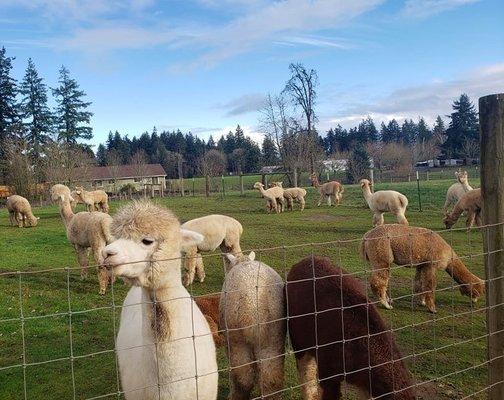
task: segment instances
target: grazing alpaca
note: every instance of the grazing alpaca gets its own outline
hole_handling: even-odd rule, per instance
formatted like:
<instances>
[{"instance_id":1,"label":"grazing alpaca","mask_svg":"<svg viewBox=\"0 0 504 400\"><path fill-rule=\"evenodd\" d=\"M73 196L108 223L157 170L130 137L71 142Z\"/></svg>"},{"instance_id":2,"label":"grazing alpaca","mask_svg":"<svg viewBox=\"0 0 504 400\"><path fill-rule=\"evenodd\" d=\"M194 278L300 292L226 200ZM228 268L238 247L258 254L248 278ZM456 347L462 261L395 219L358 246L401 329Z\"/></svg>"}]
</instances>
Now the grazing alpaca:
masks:
<instances>
[{"instance_id":1,"label":"grazing alpaca","mask_svg":"<svg viewBox=\"0 0 504 400\"><path fill-rule=\"evenodd\" d=\"M12 227L16 225L20 228L27 227L27 223L28 225L33 227L37 226L39 218L35 217L32 212L31 206L28 200L22 196L16 195L12 195L8 197L7 196L6 207L9 213L10 223Z\"/></svg>"},{"instance_id":2,"label":"grazing alpaca","mask_svg":"<svg viewBox=\"0 0 504 400\"><path fill-rule=\"evenodd\" d=\"M384 225L384 220L383 213L390 212L396 216L398 223L408 225L408 222L405 216L406 209L408 205L408 200L406 196L396 191L388 190L377 191L373 193L371 190L372 185L369 180L363 178L360 182L364 197L369 207L373 213L373 226Z\"/></svg>"},{"instance_id":3,"label":"grazing alpaca","mask_svg":"<svg viewBox=\"0 0 504 400\"><path fill-rule=\"evenodd\" d=\"M76 196L73 198L78 202L86 204L87 210L90 212L97 210L107 213L109 212L108 200L108 196L105 191L101 190L87 191L82 187L76 187L74 192Z\"/></svg>"},{"instance_id":4,"label":"grazing alpaca","mask_svg":"<svg viewBox=\"0 0 504 400\"><path fill-rule=\"evenodd\" d=\"M328 206L332 206L331 200L333 196L336 204L339 205L341 200L344 189L341 183L334 181L327 182L321 185L316 174L313 173L309 176L313 186L319 190L320 196L317 206L320 206L325 196Z\"/></svg>"},{"instance_id":5,"label":"grazing alpaca","mask_svg":"<svg viewBox=\"0 0 504 400\"><path fill-rule=\"evenodd\" d=\"M134 202L125 206L115 215L110 229L117 239L103 250L105 261L110 267L112 274L122 277L133 286L129 291L123 305L116 345L122 387L126 400L195 400L215 400L217 395L217 366L215 348L210 329L206 319L181 282L181 248L186 245L192 245L204 239L197 233L181 229L178 219L168 210L148 202Z\"/></svg>"},{"instance_id":6,"label":"grazing alpaca","mask_svg":"<svg viewBox=\"0 0 504 400\"><path fill-rule=\"evenodd\" d=\"M227 349L230 366L230 400L250 399L251 390L257 385L262 398L275 399L283 398L280 392L283 387L284 375L284 362L286 327L285 318L284 284L281 277L271 268L265 264L254 260L256 254L252 253L247 257L236 258L232 255L227 255L231 268L226 276L222 290L220 304L220 328L224 330L228 345Z\"/></svg>"},{"instance_id":7,"label":"grazing alpaca","mask_svg":"<svg viewBox=\"0 0 504 400\"><path fill-rule=\"evenodd\" d=\"M462 294L470 297L474 302L485 293L484 282L469 271L448 243L438 234L428 229L417 227L411 227L398 224L391 224L377 227L367 232L364 236L361 247L362 257L372 265L373 271L370 280L370 285L373 291L387 309L392 309L391 300L387 294L387 289L390 276L390 264L395 263L396 265L416 268L415 283L415 292L419 293L421 304L427 306L428 310L435 313L435 292L437 281L436 270L444 270L460 285L459 289Z\"/></svg>"},{"instance_id":8,"label":"grazing alpaca","mask_svg":"<svg viewBox=\"0 0 504 400\"><path fill-rule=\"evenodd\" d=\"M446 200L443 209L444 214L446 215L449 206L458 202L462 195L467 192L474 189L468 184L468 175L466 170L462 172L458 171L454 173L458 182L451 185L447 191L446 196Z\"/></svg>"},{"instance_id":9,"label":"grazing alpaca","mask_svg":"<svg viewBox=\"0 0 504 400\"><path fill-rule=\"evenodd\" d=\"M359 280L352 276L342 269L333 265L327 257L310 256L295 264L288 273L286 285L286 300L288 308L288 329L298 368L298 373L304 400L330 400L341 399L340 387L343 380L364 392L367 398L371 398L414 400L413 380L402 360L393 335L385 324L375 306L368 302L366 293Z\"/></svg>"},{"instance_id":10,"label":"grazing alpaca","mask_svg":"<svg viewBox=\"0 0 504 400\"><path fill-rule=\"evenodd\" d=\"M213 338L216 347L220 347L224 345L224 337L222 333L219 329L219 312L220 294L215 294L213 295L209 295L199 296L195 298L195 302L203 314L207 321L209 325Z\"/></svg>"},{"instance_id":11,"label":"grazing alpaca","mask_svg":"<svg viewBox=\"0 0 504 400\"><path fill-rule=\"evenodd\" d=\"M184 266L185 272L183 276L183 284L187 286L193 283L195 274L200 282L204 282L205 274L203 260L200 254L202 252L213 252L219 247L223 253L231 253L237 256L241 254L240 239L243 232L243 228L239 221L229 216L214 214L191 220L182 224L182 228L199 233L204 237L203 241L192 246L186 246L183 251L184 255ZM226 264L228 259L225 259Z\"/></svg>"},{"instance_id":12,"label":"grazing alpaca","mask_svg":"<svg viewBox=\"0 0 504 400\"><path fill-rule=\"evenodd\" d=\"M293 201L300 203L300 210L303 211L305 207L305 201L304 196L305 198L307 191L303 188L295 187L293 188L288 188L284 189L284 193L283 194L284 198L287 202L287 206L288 210L293 210ZM283 182L273 182L268 186L275 187L275 186L283 188Z\"/></svg>"},{"instance_id":13,"label":"grazing alpaca","mask_svg":"<svg viewBox=\"0 0 504 400\"><path fill-rule=\"evenodd\" d=\"M254 185L254 189L258 189L262 195L267 200L266 207L269 214L273 209L277 213L283 212L284 208L284 201L283 192L284 192L283 188L275 186L270 188L265 191L264 186L261 182L256 182Z\"/></svg>"},{"instance_id":14,"label":"grazing alpaca","mask_svg":"<svg viewBox=\"0 0 504 400\"><path fill-rule=\"evenodd\" d=\"M51 188L51 197L53 201L58 203L61 217L66 228L66 234L68 239L75 249L81 270L81 277L87 277L88 273L88 258L89 248L92 252L95 265L98 267L99 290L99 294L105 294L109 279L106 268L102 267L103 262L102 253L102 249L113 240L110 231L110 224L112 219L108 214L98 213L81 212L74 214L70 205L70 190L65 185L57 184Z\"/></svg>"},{"instance_id":15,"label":"grazing alpaca","mask_svg":"<svg viewBox=\"0 0 504 400\"><path fill-rule=\"evenodd\" d=\"M466 222L466 227L469 229L476 223L478 227L482 225L481 216L482 203L481 194L481 189L475 189L467 192L462 195L451 212L445 215L443 222L448 230L456 223L463 212L466 212L467 217Z\"/></svg>"}]
</instances>

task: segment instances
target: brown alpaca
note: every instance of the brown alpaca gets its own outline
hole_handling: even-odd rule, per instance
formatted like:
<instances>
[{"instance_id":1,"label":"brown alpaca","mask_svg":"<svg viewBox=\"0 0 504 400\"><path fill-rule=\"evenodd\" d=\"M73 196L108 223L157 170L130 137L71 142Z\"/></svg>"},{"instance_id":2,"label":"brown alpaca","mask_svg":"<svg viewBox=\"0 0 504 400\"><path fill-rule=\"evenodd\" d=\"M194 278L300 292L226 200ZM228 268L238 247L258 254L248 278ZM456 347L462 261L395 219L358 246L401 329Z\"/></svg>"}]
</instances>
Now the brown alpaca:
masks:
<instances>
[{"instance_id":1,"label":"brown alpaca","mask_svg":"<svg viewBox=\"0 0 504 400\"><path fill-rule=\"evenodd\" d=\"M465 211L467 215L466 226L469 230L473 226L475 222L478 227L482 225L481 216L482 202L480 189L475 189L467 192L462 195L451 212L445 215L443 222L448 230L456 223L463 212Z\"/></svg>"},{"instance_id":2,"label":"brown alpaca","mask_svg":"<svg viewBox=\"0 0 504 400\"><path fill-rule=\"evenodd\" d=\"M381 318L375 306L368 303L366 293L359 280L352 276L342 269L333 265L329 259L316 256L309 256L292 267L287 277L286 290L286 300L288 307L288 325L291 342L296 358L299 376L304 400L330 400L341 399L340 387L343 380L364 392L367 397L399 400L414 399L413 381L403 361L392 334Z\"/></svg>"},{"instance_id":3,"label":"brown alpaca","mask_svg":"<svg viewBox=\"0 0 504 400\"><path fill-rule=\"evenodd\" d=\"M321 185L316 174L313 173L309 176L313 186L319 190L320 196L317 206L320 206L325 196L328 206L332 205L331 201L333 196L336 204L339 205L341 201L344 189L341 183L334 181L327 182Z\"/></svg>"},{"instance_id":4,"label":"brown alpaca","mask_svg":"<svg viewBox=\"0 0 504 400\"><path fill-rule=\"evenodd\" d=\"M215 295L208 295L196 297L194 300L206 319L209 325L214 341L216 347L221 347L224 343L224 338L222 334L219 330L219 311L220 293Z\"/></svg>"},{"instance_id":5,"label":"brown alpaca","mask_svg":"<svg viewBox=\"0 0 504 400\"><path fill-rule=\"evenodd\" d=\"M370 280L370 285L373 291L387 309L392 309L391 300L387 293L388 284L390 276L390 264L416 268L415 283L415 293L419 293L421 305L426 305L429 311L435 313L435 292L437 281L436 270L444 270L460 285L459 289L462 294L470 297L474 302L485 293L484 282L478 277L471 273L446 241L438 234L428 229L397 224L390 224L377 227L367 232L364 236L361 246L362 257L372 265L373 271Z\"/></svg>"}]
</instances>

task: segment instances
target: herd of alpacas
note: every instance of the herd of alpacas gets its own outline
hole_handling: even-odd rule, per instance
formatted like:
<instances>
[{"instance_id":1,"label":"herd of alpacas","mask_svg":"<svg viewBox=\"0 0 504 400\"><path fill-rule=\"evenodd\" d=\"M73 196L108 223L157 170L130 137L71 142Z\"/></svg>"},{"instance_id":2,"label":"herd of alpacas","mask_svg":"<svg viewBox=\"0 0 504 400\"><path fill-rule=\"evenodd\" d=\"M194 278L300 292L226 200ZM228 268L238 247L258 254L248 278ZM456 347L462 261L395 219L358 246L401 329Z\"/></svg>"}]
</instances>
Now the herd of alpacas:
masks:
<instances>
[{"instance_id":1,"label":"herd of alpacas","mask_svg":"<svg viewBox=\"0 0 504 400\"><path fill-rule=\"evenodd\" d=\"M58 183L51 188L51 199L58 205L69 242L74 246L83 277L87 275L89 250L98 267L99 293L104 295L110 280L119 277L131 286L124 301L116 343L122 392L127 400L216 400L218 388L218 370L215 347L225 346L230 366L230 400L250 399L255 389L263 398L280 399L284 388L284 366L287 338L291 344L296 360L300 387L305 400L341 399L341 382L355 386L366 398L415 399L415 383L404 362L394 336L367 295L363 283L326 258L312 255L301 260L290 269L285 282L273 268L255 259L255 253L243 254L240 243L244 228L236 219L223 215L210 215L181 223L171 211L146 200L132 202L120 208L114 216L110 217L107 196L103 191L88 192L80 186L73 191ZM445 270L459 286L460 292L476 302L485 292L484 281L471 273L447 242L433 230L410 226L405 216L408 200L403 194L390 190L373 192L372 184L364 178L360 183L364 198L373 214L373 228L364 235L361 245L361 256L373 267L369 282L373 293L386 309L393 308L388 289L391 264L416 268L414 291L421 304L434 314L437 270ZM481 192L468 186L467 173L457 173L457 182L447 191L444 222L449 229L465 211L468 228L481 221ZM193 298L185 288L196 279L203 283L205 276L202 253L217 250L223 253L226 271L221 293ZM304 210L306 190L302 188L283 189L281 181L272 183L268 189L258 181L254 186L266 200L267 211L283 212L286 203L290 210L297 201ZM38 221L25 198L15 195L8 198L7 205L12 226L36 226ZM320 184L314 174L312 182L320 194L319 206L326 197L328 205L341 203L344 188L336 181ZM383 215L387 212L395 214L398 224L384 224ZM88 211L74 213L75 204L84 203ZM449 213L447 207L454 203L455 207Z\"/></svg>"}]
</instances>

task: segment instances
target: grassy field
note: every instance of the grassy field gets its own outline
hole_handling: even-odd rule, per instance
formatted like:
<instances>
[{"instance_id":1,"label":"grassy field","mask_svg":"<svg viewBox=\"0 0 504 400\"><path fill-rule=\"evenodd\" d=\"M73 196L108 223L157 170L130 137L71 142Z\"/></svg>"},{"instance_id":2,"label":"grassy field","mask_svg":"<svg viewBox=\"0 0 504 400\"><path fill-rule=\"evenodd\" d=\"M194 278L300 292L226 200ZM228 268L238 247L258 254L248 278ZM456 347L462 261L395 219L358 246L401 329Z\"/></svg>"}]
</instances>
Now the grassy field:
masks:
<instances>
[{"instance_id":1,"label":"grassy field","mask_svg":"<svg viewBox=\"0 0 504 400\"><path fill-rule=\"evenodd\" d=\"M38 227L29 229L10 228L6 209L0 210L0 353L0 399L25 399L38 399L64 399L117 398L118 384L116 363L113 347L120 306L128 288L120 281L104 296L99 296L95 273L84 282L80 278L75 255L66 239L64 228L56 207L34 208L34 213L41 218ZM236 217L243 225L242 249L276 248L272 250L257 250L257 257L285 276L291 265L302 257L313 253L327 255L344 268L363 278L368 276L365 265L358 255L359 239L371 226L371 215L357 186L346 186L342 207L316 207L317 193L310 187L305 212L286 212L279 215L266 215L263 201L256 192L248 191L243 197L236 192L228 192L225 198L218 196L207 199L201 197L167 198L156 200L174 211L182 221L211 213L221 213ZM393 270L391 288L395 301L393 310L380 309L381 314L395 331L398 343L417 382L437 380L424 386L425 398L458 399L481 390L486 384L486 368L480 365L486 358L485 319L484 302L472 305L467 297L462 297L447 274L438 273L437 315L430 314L411 299L413 272L406 268ZM410 200L408 215L410 224L440 230L444 193L453 180L422 182L421 195L423 212L419 212L416 182L393 184L394 188L406 194ZM483 277L482 237L479 231L443 231L445 238L461 256L467 257L466 264L478 276ZM204 283L195 283L191 289L194 295L219 292L223 281L222 261L216 256L205 259L207 277ZM219 367L223 369L219 381L219 399L227 398L228 388L225 353L219 350ZM286 388L297 385L297 376L293 357L289 354L286 365ZM285 399L300 399L297 389L285 391ZM111 208L112 215L122 203L113 201ZM387 189L392 185L380 184L375 189ZM19 275L16 271L32 271L37 273ZM485 398L482 394L470 398ZM393 222L389 215L385 221Z\"/></svg>"}]
</instances>

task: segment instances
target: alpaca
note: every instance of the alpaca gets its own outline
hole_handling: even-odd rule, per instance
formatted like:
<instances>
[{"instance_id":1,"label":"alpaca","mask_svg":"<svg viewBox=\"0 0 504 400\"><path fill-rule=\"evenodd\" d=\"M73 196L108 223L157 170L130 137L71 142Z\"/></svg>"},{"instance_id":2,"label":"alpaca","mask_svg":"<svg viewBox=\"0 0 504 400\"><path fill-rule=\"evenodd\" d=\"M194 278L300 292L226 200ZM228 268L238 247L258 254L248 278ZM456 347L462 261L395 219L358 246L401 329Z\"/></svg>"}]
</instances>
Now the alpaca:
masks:
<instances>
[{"instance_id":1,"label":"alpaca","mask_svg":"<svg viewBox=\"0 0 504 400\"><path fill-rule=\"evenodd\" d=\"M271 268L265 264L254 260L255 255L252 251L248 257L237 258L231 254L227 255L231 268L227 274L223 285L220 302L220 328L224 330L228 345L227 349L230 366L230 400L250 399L252 389L257 385L262 398L275 399L283 398L280 393L283 387L284 375L284 359L286 334L284 288L284 284L281 277Z\"/></svg>"},{"instance_id":2,"label":"alpaca","mask_svg":"<svg viewBox=\"0 0 504 400\"><path fill-rule=\"evenodd\" d=\"M283 192L284 192L283 188L275 186L270 188L265 191L264 186L261 182L256 182L254 185L254 189L258 189L261 193L264 198L266 198L267 202L266 206L269 214L273 209L277 213L284 211L284 201Z\"/></svg>"},{"instance_id":3,"label":"alpaca","mask_svg":"<svg viewBox=\"0 0 504 400\"><path fill-rule=\"evenodd\" d=\"M7 197L6 206L9 213L10 223L12 227L16 225L20 228L25 227L29 224L29 226L33 227L37 226L39 218L35 217L32 212L31 206L28 200L22 196L16 195L12 195Z\"/></svg>"},{"instance_id":4,"label":"alpaca","mask_svg":"<svg viewBox=\"0 0 504 400\"><path fill-rule=\"evenodd\" d=\"M184 258L184 266L185 272L183 276L183 282L185 286L192 284L196 275L200 282L204 282L205 274L203 260L200 254L202 252L213 252L219 247L223 253L230 253L237 255L241 255L240 239L243 232L243 228L239 221L229 216L214 214L191 220L182 224L182 228L197 232L203 236L204 240L199 244L183 248Z\"/></svg>"},{"instance_id":5,"label":"alpaca","mask_svg":"<svg viewBox=\"0 0 504 400\"><path fill-rule=\"evenodd\" d=\"M448 207L453 204L457 203L463 194L473 189L468 182L468 175L466 170L462 172L458 171L454 173L458 182L451 185L447 191L446 196L446 200L443 209L444 214L447 215Z\"/></svg>"},{"instance_id":6,"label":"alpaca","mask_svg":"<svg viewBox=\"0 0 504 400\"><path fill-rule=\"evenodd\" d=\"M222 333L219 329L219 310L220 294L216 294L212 295L207 295L195 297L194 301L201 311L206 319L210 328L211 334L212 332L214 342L216 347L220 347L224 345L224 338Z\"/></svg>"},{"instance_id":7,"label":"alpaca","mask_svg":"<svg viewBox=\"0 0 504 400\"><path fill-rule=\"evenodd\" d=\"M390 212L396 216L398 223L406 225L409 224L405 216L406 209L408 205L408 200L406 196L396 191L388 190L373 192L371 190L372 185L368 179L362 179L360 182L364 197L369 207L373 213L373 226L384 225L384 220L383 213Z\"/></svg>"},{"instance_id":8,"label":"alpaca","mask_svg":"<svg viewBox=\"0 0 504 400\"><path fill-rule=\"evenodd\" d=\"M109 212L108 200L108 196L105 191L101 190L87 191L82 187L76 187L74 192L77 196L73 198L79 202L86 204L87 210L90 212L97 210L100 210L105 213Z\"/></svg>"},{"instance_id":9,"label":"alpaca","mask_svg":"<svg viewBox=\"0 0 504 400\"><path fill-rule=\"evenodd\" d=\"M435 292L437 281L436 270L445 270L459 285L460 292L469 297L475 302L485 293L484 281L470 272L451 247L440 235L428 229L397 224L390 224L374 228L365 234L361 246L361 256L372 265L373 270L370 280L371 289L387 309L392 309L391 300L387 293L387 289L390 276L390 264L416 268L415 283L415 293L419 294L421 304L426 306L430 312L435 313Z\"/></svg>"},{"instance_id":10,"label":"alpaca","mask_svg":"<svg viewBox=\"0 0 504 400\"><path fill-rule=\"evenodd\" d=\"M283 197L287 202L287 209L293 211L293 201L300 203L300 210L303 211L305 207L305 201L304 196L305 198L307 191L303 188L296 187L292 188L288 188L284 189ZM283 182L273 182L270 184L270 188L275 186L283 188Z\"/></svg>"},{"instance_id":11,"label":"alpaca","mask_svg":"<svg viewBox=\"0 0 504 400\"><path fill-rule=\"evenodd\" d=\"M110 231L110 226L112 219L108 214L102 213L97 213L81 212L74 214L70 205L70 190L65 185L57 184L51 188L51 199L59 204L60 212L63 222L66 228L66 234L68 239L75 249L81 270L81 277L84 278L88 276L88 258L89 248L92 251L94 262L98 268L99 294L105 294L109 279L106 269L103 266L102 249L113 240Z\"/></svg>"},{"instance_id":12,"label":"alpaca","mask_svg":"<svg viewBox=\"0 0 504 400\"><path fill-rule=\"evenodd\" d=\"M116 240L103 249L103 256L111 274L122 277L125 281L134 286L129 290L123 305L116 345L121 383L126 400L215 400L217 396L217 386L218 373L215 348L208 322L181 282L181 251L184 246L191 246L203 240L202 235L181 228L179 221L169 210L147 201L135 201L121 208L112 220L111 231Z\"/></svg>"},{"instance_id":13,"label":"alpaca","mask_svg":"<svg viewBox=\"0 0 504 400\"><path fill-rule=\"evenodd\" d=\"M471 229L475 222L478 227L482 225L481 216L482 204L481 189L475 189L467 192L462 195L451 212L445 215L443 222L448 230L456 223L464 211L467 215L466 224L467 229Z\"/></svg>"},{"instance_id":14,"label":"alpaca","mask_svg":"<svg viewBox=\"0 0 504 400\"><path fill-rule=\"evenodd\" d=\"M317 206L320 206L324 198L325 197L329 206L333 205L331 201L333 196L336 204L339 205L341 201L344 190L343 186L340 182L334 181L327 182L321 185L316 174L314 172L309 176L313 186L319 190L320 196Z\"/></svg>"},{"instance_id":15,"label":"alpaca","mask_svg":"<svg viewBox=\"0 0 504 400\"><path fill-rule=\"evenodd\" d=\"M70 197L73 199L69 201L73 211L74 210L75 211L77 204L85 204L82 200L77 194L75 190L74 190L70 192Z\"/></svg>"},{"instance_id":16,"label":"alpaca","mask_svg":"<svg viewBox=\"0 0 504 400\"><path fill-rule=\"evenodd\" d=\"M393 335L382 319L376 307L368 302L366 292L359 280L333 264L327 257L309 256L294 265L288 273L286 285L286 299L288 311L288 329L297 364L300 383L304 400L330 400L341 399L341 384L343 380L366 394L366 398L373 398L413 400L415 396L413 389L413 380L403 361Z\"/></svg>"}]
</instances>

